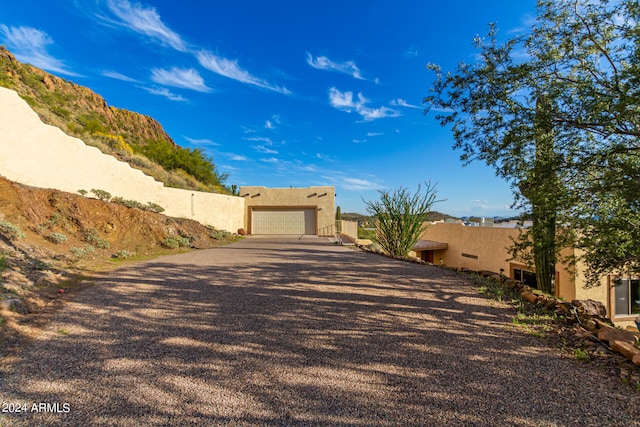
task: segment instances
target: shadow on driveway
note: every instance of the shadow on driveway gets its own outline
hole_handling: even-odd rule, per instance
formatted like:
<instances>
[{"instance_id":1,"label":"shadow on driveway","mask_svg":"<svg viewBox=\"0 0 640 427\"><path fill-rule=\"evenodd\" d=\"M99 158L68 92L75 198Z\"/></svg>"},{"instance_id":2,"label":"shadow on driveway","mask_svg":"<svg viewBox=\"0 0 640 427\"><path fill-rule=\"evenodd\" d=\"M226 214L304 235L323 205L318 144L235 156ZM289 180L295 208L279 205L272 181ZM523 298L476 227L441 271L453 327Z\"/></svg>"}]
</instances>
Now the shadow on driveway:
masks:
<instances>
[{"instance_id":1,"label":"shadow on driveway","mask_svg":"<svg viewBox=\"0 0 640 427\"><path fill-rule=\"evenodd\" d=\"M0 383L0 402L69 404L67 413L4 414L6 424L148 426L173 425L503 425L637 425L637 398L617 382L545 346L541 341L509 326L514 311L477 295L463 276L437 268L402 262L329 244L325 239L246 239L230 246L160 258L113 271L68 303L42 338L32 345ZM596 415L603 404L611 405L619 417L605 422Z\"/></svg>"}]
</instances>

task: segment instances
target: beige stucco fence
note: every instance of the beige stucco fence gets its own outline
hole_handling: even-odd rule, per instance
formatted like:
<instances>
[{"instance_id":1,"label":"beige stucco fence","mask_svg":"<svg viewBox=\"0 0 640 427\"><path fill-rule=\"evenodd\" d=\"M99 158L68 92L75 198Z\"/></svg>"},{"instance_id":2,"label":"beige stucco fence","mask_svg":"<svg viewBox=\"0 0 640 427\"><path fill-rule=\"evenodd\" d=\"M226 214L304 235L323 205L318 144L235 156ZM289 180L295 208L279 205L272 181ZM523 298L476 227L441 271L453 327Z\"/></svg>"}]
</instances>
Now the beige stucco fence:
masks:
<instances>
[{"instance_id":1,"label":"beige stucco fence","mask_svg":"<svg viewBox=\"0 0 640 427\"><path fill-rule=\"evenodd\" d=\"M244 199L240 197L170 188L111 156L102 153L97 148L86 145L82 140L71 137L58 128L42 123L38 116L15 91L0 87L0 174L10 180L35 187L51 188L74 193L81 189L86 190L97 189L107 191L112 195L137 201L144 204L151 202L162 206L168 216L193 219L216 228L235 232L244 225Z\"/></svg>"}]
</instances>

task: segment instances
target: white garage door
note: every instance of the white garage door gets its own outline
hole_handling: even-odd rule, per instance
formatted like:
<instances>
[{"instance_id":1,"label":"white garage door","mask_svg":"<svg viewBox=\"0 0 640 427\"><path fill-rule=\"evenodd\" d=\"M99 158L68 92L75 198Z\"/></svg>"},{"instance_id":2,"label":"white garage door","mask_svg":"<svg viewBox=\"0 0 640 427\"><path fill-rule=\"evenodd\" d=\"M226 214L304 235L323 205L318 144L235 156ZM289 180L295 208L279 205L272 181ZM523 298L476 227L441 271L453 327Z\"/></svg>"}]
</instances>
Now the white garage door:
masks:
<instances>
[{"instance_id":1,"label":"white garage door","mask_svg":"<svg viewBox=\"0 0 640 427\"><path fill-rule=\"evenodd\" d=\"M252 234L291 235L316 234L315 226L316 220L316 214L315 209L293 209L289 210L254 210L252 218Z\"/></svg>"}]
</instances>

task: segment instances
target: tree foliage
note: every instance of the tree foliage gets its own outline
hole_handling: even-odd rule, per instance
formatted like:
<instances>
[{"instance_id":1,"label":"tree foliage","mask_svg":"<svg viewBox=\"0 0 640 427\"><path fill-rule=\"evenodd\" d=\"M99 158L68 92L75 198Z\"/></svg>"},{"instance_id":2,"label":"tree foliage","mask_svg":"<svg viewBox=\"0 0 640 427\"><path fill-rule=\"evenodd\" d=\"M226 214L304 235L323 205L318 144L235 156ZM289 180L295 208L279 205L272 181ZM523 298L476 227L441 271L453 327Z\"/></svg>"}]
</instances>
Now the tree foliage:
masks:
<instances>
[{"instance_id":1,"label":"tree foliage","mask_svg":"<svg viewBox=\"0 0 640 427\"><path fill-rule=\"evenodd\" d=\"M222 187L227 177L225 174L219 174L211 158L206 156L201 149L189 149L180 147L176 147L172 144L163 140L150 140L138 150L143 154L150 159L159 164L167 170L182 170L206 185Z\"/></svg>"},{"instance_id":2,"label":"tree foliage","mask_svg":"<svg viewBox=\"0 0 640 427\"><path fill-rule=\"evenodd\" d=\"M366 210L377 220L376 240L387 254L405 257L418 241L420 236L425 230L425 224L434 203L438 202L436 186L427 181L424 193L422 193L420 184L417 191L413 194L405 188L401 187L392 191L384 190L379 190L380 199L372 201L365 201Z\"/></svg>"},{"instance_id":3,"label":"tree foliage","mask_svg":"<svg viewBox=\"0 0 640 427\"><path fill-rule=\"evenodd\" d=\"M596 284L604 273L640 272L640 215L638 197L640 186L639 141L640 131L640 6L636 0L607 1L603 0L540 0L538 4L537 21L530 32L499 42L496 26L491 24L486 38L477 37L474 42L480 60L472 64L461 63L454 72L445 73L436 65L427 66L435 72L435 80L425 101L428 110L439 111L437 118L443 126L450 126L463 162L484 161L511 184L515 198L514 205L535 217L540 215L536 207L553 208L555 220L563 226L563 233L555 233L556 248L570 244L584 251L579 258L586 263L589 283ZM547 103L548 123L553 136L551 150L545 153L540 151L540 112L536 104L543 93ZM519 248L535 249L544 235L537 228L526 234Z\"/></svg>"}]
</instances>

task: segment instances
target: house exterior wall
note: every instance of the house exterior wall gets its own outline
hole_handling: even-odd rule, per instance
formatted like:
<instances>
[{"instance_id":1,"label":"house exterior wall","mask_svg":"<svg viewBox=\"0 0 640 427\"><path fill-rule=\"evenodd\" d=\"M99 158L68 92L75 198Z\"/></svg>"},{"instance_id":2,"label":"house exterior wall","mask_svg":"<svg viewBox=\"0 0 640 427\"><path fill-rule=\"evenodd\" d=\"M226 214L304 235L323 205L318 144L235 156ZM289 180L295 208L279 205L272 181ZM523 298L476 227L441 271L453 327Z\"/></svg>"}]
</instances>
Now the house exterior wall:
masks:
<instances>
[{"instance_id":1,"label":"house exterior wall","mask_svg":"<svg viewBox=\"0 0 640 427\"><path fill-rule=\"evenodd\" d=\"M58 128L42 123L37 115L15 91L0 87L0 174L10 180L35 187L48 188L74 193L81 189L88 191L95 189L107 191L113 196L134 200L144 204L152 202L164 207L164 215L193 219L207 225L235 233L244 223L244 199L239 197L164 187L162 183L110 155L103 154L99 149L87 145L81 140L68 135Z\"/></svg>"},{"instance_id":2,"label":"house exterior wall","mask_svg":"<svg viewBox=\"0 0 640 427\"><path fill-rule=\"evenodd\" d=\"M319 236L330 236L335 234L335 188L331 186L315 186L303 188L269 188L262 186L241 186L239 195L245 199L244 229L250 234L252 229L251 219L253 208L285 209L300 208L313 208L316 212L316 231Z\"/></svg>"},{"instance_id":3,"label":"house exterior wall","mask_svg":"<svg viewBox=\"0 0 640 427\"><path fill-rule=\"evenodd\" d=\"M461 267L471 269L476 271L483 270L498 272L503 269L506 276L512 277L513 267L527 269L524 264L513 261L507 261L510 257L507 249L511 244L511 238L516 238L520 231L512 228L488 227L470 227L457 223L436 223L430 225L420 238L449 244L447 250L434 251L434 263L439 265L442 258L442 264L451 267ZM635 316L615 316L615 290L609 277L602 277L600 286L586 287L584 274L585 268L583 263L577 262L575 267L570 273L561 262L556 265L557 280L556 295L568 301L576 299L582 300L591 299L603 303L607 310L607 314L616 325L622 327L633 326ZM560 251L560 258L575 254L572 249L567 248Z\"/></svg>"},{"instance_id":4,"label":"house exterior wall","mask_svg":"<svg viewBox=\"0 0 640 427\"><path fill-rule=\"evenodd\" d=\"M520 234L520 229L493 227L473 227L465 226L459 223L436 223L430 225L420 239L442 242L448 244L448 249L440 251L434 251L434 263L439 264L442 258L442 264L451 267L462 267L477 271L486 270L498 273L503 269L505 275L511 277L514 267L529 270L523 263L515 261L509 261L510 256L508 250L512 243L512 238L516 238ZM557 284L556 295L568 300L575 299L575 282L573 277L560 262L556 267L557 277Z\"/></svg>"},{"instance_id":5,"label":"house exterior wall","mask_svg":"<svg viewBox=\"0 0 640 427\"><path fill-rule=\"evenodd\" d=\"M337 231L354 239L358 239L358 222L354 221L340 220L336 220L336 225Z\"/></svg>"}]
</instances>

